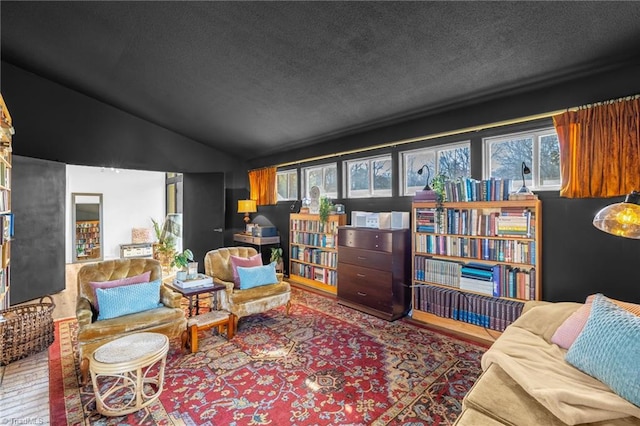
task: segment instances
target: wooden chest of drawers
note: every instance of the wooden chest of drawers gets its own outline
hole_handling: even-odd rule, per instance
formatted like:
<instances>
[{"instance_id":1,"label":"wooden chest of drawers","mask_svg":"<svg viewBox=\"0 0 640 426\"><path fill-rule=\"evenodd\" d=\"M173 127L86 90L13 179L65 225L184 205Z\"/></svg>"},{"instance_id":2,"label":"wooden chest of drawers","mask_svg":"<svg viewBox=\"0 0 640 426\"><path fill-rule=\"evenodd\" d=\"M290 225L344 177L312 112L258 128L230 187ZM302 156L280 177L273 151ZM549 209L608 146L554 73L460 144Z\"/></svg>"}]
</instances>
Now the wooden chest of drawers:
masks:
<instances>
[{"instance_id":1,"label":"wooden chest of drawers","mask_svg":"<svg viewBox=\"0 0 640 426\"><path fill-rule=\"evenodd\" d=\"M338 302L342 304L371 314L387 320L395 320L405 315L409 311L411 290L409 286L411 281L410 242L410 230L386 230L366 228L340 227L338 233Z\"/></svg>"}]
</instances>

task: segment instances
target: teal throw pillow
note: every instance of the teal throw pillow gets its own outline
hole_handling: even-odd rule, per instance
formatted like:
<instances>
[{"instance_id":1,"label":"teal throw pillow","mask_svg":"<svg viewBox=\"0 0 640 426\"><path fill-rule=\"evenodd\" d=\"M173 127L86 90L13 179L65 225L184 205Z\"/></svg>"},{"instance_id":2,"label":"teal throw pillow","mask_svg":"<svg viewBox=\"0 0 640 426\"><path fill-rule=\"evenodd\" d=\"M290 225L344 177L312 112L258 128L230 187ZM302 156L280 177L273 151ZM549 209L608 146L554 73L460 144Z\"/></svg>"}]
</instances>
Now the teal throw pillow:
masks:
<instances>
[{"instance_id":1,"label":"teal throw pillow","mask_svg":"<svg viewBox=\"0 0 640 426\"><path fill-rule=\"evenodd\" d=\"M251 267L238 267L237 269L240 282L240 289L247 289L265 285L274 284L279 282L277 278L275 268L277 262L273 262L267 265Z\"/></svg>"},{"instance_id":2,"label":"teal throw pillow","mask_svg":"<svg viewBox=\"0 0 640 426\"><path fill-rule=\"evenodd\" d=\"M604 383L619 396L640 407L640 371L638 367L640 359L640 318L613 303L601 294L597 294L594 298L590 314L584 328L569 349L566 355L566 361L583 372L592 376Z\"/></svg>"},{"instance_id":3,"label":"teal throw pillow","mask_svg":"<svg viewBox=\"0 0 640 426\"><path fill-rule=\"evenodd\" d=\"M96 288L96 295L100 309L97 320L105 320L152 309L163 306L160 302L160 291L161 279L149 282L105 289Z\"/></svg>"}]
</instances>

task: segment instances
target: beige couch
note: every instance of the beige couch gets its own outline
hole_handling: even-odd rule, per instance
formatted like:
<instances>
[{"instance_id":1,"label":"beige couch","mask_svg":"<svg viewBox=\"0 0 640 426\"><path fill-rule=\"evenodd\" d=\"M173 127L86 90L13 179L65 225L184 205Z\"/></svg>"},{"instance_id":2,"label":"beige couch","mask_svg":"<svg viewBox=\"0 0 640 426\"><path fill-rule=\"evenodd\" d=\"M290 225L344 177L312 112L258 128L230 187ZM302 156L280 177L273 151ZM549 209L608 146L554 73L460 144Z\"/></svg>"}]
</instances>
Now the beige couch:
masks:
<instances>
[{"instance_id":1,"label":"beige couch","mask_svg":"<svg viewBox=\"0 0 640 426\"><path fill-rule=\"evenodd\" d=\"M205 273L213 278L215 283L225 284L226 290L222 299L222 309L229 311L232 315L233 335L237 329L239 318L267 311L280 306L286 306L286 314L289 315L291 291L289 283L282 280L283 274L276 274L278 282L268 285L247 289L234 289L233 274L230 256L235 256L247 258L256 255L257 251L251 247L229 247L209 251L205 256Z\"/></svg>"},{"instance_id":2,"label":"beige couch","mask_svg":"<svg viewBox=\"0 0 640 426\"><path fill-rule=\"evenodd\" d=\"M560 426L571 424L606 426L640 425L640 408L617 396L604 384L574 368L564 360L565 350L550 342L555 330L582 304L570 303L527 302L521 317L506 329L482 358L483 373L463 400L463 411L455 426L502 425L525 426L533 425Z\"/></svg>"}]
</instances>

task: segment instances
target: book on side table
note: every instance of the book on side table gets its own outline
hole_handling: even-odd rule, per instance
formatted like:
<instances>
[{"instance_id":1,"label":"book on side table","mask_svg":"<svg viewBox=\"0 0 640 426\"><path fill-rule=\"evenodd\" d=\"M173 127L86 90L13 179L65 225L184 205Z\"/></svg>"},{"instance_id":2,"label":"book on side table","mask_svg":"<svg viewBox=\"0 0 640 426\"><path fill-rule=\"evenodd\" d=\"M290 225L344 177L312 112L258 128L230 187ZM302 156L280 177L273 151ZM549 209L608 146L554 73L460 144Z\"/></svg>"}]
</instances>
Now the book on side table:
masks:
<instances>
[{"instance_id":1,"label":"book on side table","mask_svg":"<svg viewBox=\"0 0 640 426\"><path fill-rule=\"evenodd\" d=\"M213 286L213 278L204 274L198 274L195 279L185 280L181 280L175 279L173 283L176 286L182 289L187 289L199 287L208 287Z\"/></svg>"}]
</instances>

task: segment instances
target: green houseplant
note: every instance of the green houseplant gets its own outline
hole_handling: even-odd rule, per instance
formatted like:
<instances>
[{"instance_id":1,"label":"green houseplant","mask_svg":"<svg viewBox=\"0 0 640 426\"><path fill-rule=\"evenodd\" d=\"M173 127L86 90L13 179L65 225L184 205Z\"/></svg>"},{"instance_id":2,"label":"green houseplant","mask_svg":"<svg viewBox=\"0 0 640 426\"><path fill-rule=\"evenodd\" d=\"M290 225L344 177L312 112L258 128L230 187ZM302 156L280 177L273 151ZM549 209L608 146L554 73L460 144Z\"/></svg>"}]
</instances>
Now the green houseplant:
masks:
<instances>
[{"instance_id":1,"label":"green houseplant","mask_svg":"<svg viewBox=\"0 0 640 426\"><path fill-rule=\"evenodd\" d=\"M168 269L172 261L173 256L175 252L175 241L173 236L164 232L164 222L161 226L155 219L151 218L155 235L157 240L153 245L153 258L160 262L164 269Z\"/></svg>"},{"instance_id":2,"label":"green houseplant","mask_svg":"<svg viewBox=\"0 0 640 426\"><path fill-rule=\"evenodd\" d=\"M187 270L190 262L193 262L193 254L190 249L186 249L181 253L175 253L170 266L179 268L176 274L176 278L180 280L185 280L187 277Z\"/></svg>"},{"instance_id":3,"label":"green houseplant","mask_svg":"<svg viewBox=\"0 0 640 426\"><path fill-rule=\"evenodd\" d=\"M282 273L284 269L283 258L283 249L279 247L275 248L271 248L271 251L270 262L276 262L276 272L278 272Z\"/></svg>"},{"instance_id":4,"label":"green houseplant","mask_svg":"<svg viewBox=\"0 0 640 426\"><path fill-rule=\"evenodd\" d=\"M331 211L333 207L333 205L331 201L328 197L324 196L320 198L319 212L319 216L320 222L324 224L325 223L327 222Z\"/></svg>"}]
</instances>

